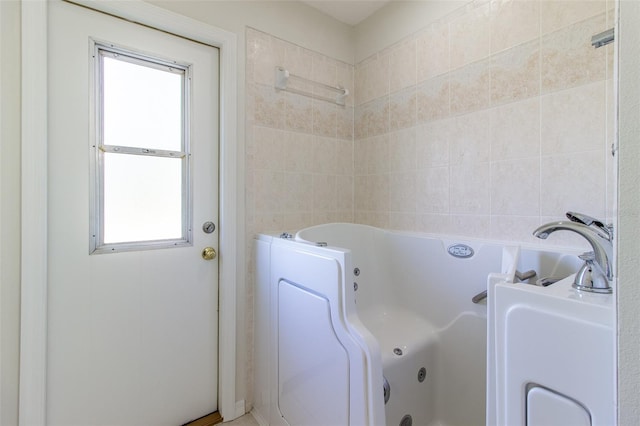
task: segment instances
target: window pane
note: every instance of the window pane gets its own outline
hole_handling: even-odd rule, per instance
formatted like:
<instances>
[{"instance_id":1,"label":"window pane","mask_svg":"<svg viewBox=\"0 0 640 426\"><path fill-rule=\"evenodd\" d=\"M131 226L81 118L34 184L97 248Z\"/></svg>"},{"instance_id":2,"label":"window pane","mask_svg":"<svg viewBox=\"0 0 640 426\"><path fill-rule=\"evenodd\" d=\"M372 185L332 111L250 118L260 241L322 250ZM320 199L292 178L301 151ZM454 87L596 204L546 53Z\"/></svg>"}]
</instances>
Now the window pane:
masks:
<instances>
[{"instance_id":1,"label":"window pane","mask_svg":"<svg viewBox=\"0 0 640 426\"><path fill-rule=\"evenodd\" d=\"M182 238L182 159L120 154L104 153L104 244L138 241L147 241Z\"/></svg>"},{"instance_id":2,"label":"window pane","mask_svg":"<svg viewBox=\"0 0 640 426\"><path fill-rule=\"evenodd\" d=\"M103 56L103 107L104 145L117 145L142 148L151 148L176 151L182 151L182 89L184 72L177 73Z\"/></svg>"}]
</instances>

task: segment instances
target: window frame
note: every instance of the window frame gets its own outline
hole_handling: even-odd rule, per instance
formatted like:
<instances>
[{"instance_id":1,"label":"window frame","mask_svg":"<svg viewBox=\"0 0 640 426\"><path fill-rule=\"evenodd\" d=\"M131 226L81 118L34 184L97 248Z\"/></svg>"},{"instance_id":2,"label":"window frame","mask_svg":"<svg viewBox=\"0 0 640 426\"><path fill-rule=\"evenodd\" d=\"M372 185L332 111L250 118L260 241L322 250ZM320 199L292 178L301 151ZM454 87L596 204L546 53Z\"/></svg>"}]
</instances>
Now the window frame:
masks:
<instances>
[{"instance_id":1,"label":"window frame","mask_svg":"<svg viewBox=\"0 0 640 426\"><path fill-rule=\"evenodd\" d=\"M90 147L90 241L89 254L98 254L171 248L193 246L192 224L193 216L190 139L191 117L191 85L192 65L139 52L106 42L90 39L91 60L93 64L90 74L91 93L90 106L90 124L91 128ZM104 153L116 153L124 155L137 155L167 158L180 158L182 163L181 238L108 243L104 243ZM136 64L165 71L182 73L182 151L175 151L104 144L103 77L103 57L110 57Z\"/></svg>"}]
</instances>

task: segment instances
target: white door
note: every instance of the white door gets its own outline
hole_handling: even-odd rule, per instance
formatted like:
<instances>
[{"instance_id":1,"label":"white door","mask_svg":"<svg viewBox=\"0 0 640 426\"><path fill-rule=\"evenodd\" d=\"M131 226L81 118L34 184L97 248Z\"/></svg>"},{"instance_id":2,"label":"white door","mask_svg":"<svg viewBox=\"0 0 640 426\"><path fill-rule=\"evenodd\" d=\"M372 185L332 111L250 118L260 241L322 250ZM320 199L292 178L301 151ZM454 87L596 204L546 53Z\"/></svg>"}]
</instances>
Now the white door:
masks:
<instances>
[{"instance_id":1,"label":"white door","mask_svg":"<svg viewBox=\"0 0 640 426\"><path fill-rule=\"evenodd\" d=\"M48 158L48 271L47 425L178 425L216 411L218 378L218 261L203 259L203 248L218 248L218 229L205 233L204 222L218 223L218 50L210 47L64 2L51 1L48 20L49 149ZM167 98L153 92L145 97L148 107L105 107L112 86L119 86L120 79L98 65L101 57L107 62L179 79L178 107L163 105ZM101 130L119 121L118 114L135 122L156 117L155 123L140 134L139 129ZM167 109L180 114L178 130L167 127ZM143 166L146 161L172 164L167 173ZM163 140L177 131L177 147L163 147ZM156 196L172 205L155 206ZM119 83L105 88L101 80ZM139 86L152 84L144 77ZM132 221L120 227L119 221Z\"/></svg>"}]
</instances>

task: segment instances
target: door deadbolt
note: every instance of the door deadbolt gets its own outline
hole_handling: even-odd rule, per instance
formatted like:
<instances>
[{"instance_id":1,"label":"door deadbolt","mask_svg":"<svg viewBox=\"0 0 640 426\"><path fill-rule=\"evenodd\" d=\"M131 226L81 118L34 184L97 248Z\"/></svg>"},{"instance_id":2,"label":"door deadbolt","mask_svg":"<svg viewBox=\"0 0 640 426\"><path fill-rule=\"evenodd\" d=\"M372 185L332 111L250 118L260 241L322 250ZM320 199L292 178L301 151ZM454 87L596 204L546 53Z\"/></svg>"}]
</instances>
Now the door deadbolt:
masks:
<instances>
[{"instance_id":1,"label":"door deadbolt","mask_svg":"<svg viewBox=\"0 0 640 426\"><path fill-rule=\"evenodd\" d=\"M217 254L215 249L211 247L205 247L202 251L201 255L204 260L212 260L216 258Z\"/></svg>"},{"instance_id":2,"label":"door deadbolt","mask_svg":"<svg viewBox=\"0 0 640 426\"><path fill-rule=\"evenodd\" d=\"M206 221L202 226L203 231L208 234L212 233L215 231L215 227L216 228L214 223L210 221Z\"/></svg>"}]
</instances>

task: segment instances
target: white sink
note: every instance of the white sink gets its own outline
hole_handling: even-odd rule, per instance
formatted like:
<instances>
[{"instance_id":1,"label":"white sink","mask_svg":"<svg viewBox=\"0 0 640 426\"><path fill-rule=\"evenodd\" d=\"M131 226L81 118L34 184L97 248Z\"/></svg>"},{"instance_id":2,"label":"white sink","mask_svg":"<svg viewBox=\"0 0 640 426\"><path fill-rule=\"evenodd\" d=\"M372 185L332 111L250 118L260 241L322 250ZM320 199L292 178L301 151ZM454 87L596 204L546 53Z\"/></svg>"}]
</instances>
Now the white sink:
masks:
<instances>
[{"instance_id":1,"label":"white sink","mask_svg":"<svg viewBox=\"0 0 640 426\"><path fill-rule=\"evenodd\" d=\"M492 293L495 316L493 323L495 335L496 424L504 426L525 425L543 424L535 419L541 419L547 426L575 424L577 418L585 419L583 424L595 426L615 424L615 369L614 296L579 292L572 287L574 275L570 276L547 287L524 284L499 283L495 285Z\"/></svg>"}]
</instances>

